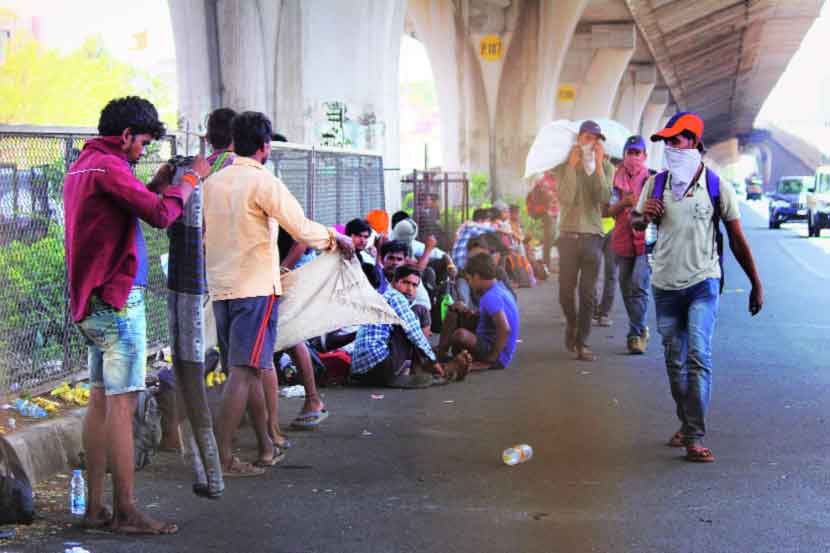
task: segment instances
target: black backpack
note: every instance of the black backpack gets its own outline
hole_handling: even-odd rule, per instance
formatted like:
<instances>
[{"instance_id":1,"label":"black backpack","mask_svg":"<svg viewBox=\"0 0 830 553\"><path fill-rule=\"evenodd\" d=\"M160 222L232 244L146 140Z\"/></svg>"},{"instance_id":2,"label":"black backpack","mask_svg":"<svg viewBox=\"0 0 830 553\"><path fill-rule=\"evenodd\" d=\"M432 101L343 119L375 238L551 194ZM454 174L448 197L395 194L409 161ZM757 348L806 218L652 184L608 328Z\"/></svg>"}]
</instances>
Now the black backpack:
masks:
<instances>
[{"instance_id":1,"label":"black backpack","mask_svg":"<svg viewBox=\"0 0 830 553\"><path fill-rule=\"evenodd\" d=\"M29 524L33 522L35 513L32 487L16 456L11 448L0 439L0 524Z\"/></svg>"}]
</instances>

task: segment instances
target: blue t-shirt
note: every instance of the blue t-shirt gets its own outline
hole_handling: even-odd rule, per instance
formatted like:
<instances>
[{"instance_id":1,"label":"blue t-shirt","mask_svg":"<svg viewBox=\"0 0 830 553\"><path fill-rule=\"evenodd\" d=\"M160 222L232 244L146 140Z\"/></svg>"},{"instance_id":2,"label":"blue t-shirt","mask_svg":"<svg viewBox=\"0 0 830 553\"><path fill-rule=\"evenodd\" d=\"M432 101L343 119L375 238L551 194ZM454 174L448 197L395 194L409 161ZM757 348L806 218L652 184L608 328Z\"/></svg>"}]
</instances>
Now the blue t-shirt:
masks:
<instances>
[{"instance_id":1,"label":"blue t-shirt","mask_svg":"<svg viewBox=\"0 0 830 553\"><path fill-rule=\"evenodd\" d=\"M136 274L133 285L146 287L148 284L148 276L149 266L145 239L144 236L140 221L136 220L137 229L136 230L136 247L137 263L138 265Z\"/></svg>"},{"instance_id":2,"label":"blue t-shirt","mask_svg":"<svg viewBox=\"0 0 830 553\"><path fill-rule=\"evenodd\" d=\"M510 333L505 348L500 354L498 360L504 368L508 367L515 352L519 331L519 319L518 308L514 297L502 283L497 281L480 299L480 316L476 333L479 338L492 345L495 341L496 333L496 327L493 317L500 312L504 312L510 327Z\"/></svg>"}]
</instances>

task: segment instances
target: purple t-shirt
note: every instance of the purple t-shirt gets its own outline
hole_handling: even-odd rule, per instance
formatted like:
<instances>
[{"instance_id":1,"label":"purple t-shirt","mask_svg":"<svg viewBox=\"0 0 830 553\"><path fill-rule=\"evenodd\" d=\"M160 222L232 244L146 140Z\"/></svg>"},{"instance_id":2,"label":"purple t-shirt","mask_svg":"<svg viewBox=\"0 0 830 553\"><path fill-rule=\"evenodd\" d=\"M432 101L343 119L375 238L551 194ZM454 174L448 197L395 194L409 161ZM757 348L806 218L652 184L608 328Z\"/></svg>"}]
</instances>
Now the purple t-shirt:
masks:
<instances>
[{"instance_id":1,"label":"purple t-shirt","mask_svg":"<svg viewBox=\"0 0 830 553\"><path fill-rule=\"evenodd\" d=\"M493 316L503 311L510 327L510 333L504 349L500 354L498 360L503 367L507 368L512 360L516 347L519 331L519 319L518 308L514 297L506 287L498 281L481 297L479 305L480 315L476 335L491 345L495 342L496 328Z\"/></svg>"}]
</instances>

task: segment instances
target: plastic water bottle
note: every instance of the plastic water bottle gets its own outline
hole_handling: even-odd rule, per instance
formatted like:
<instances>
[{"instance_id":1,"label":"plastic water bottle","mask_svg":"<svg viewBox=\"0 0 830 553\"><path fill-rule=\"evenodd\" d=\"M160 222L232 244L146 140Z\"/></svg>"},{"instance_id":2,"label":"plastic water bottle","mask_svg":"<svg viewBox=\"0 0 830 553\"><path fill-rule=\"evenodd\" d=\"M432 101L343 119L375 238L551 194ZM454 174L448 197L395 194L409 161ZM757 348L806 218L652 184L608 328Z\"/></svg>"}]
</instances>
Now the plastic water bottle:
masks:
<instances>
[{"instance_id":1,"label":"plastic water bottle","mask_svg":"<svg viewBox=\"0 0 830 553\"><path fill-rule=\"evenodd\" d=\"M648 249L652 249L657 240L658 234L658 228L656 224L652 222L647 225L645 232L645 244Z\"/></svg>"},{"instance_id":2,"label":"plastic water bottle","mask_svg":"<svg viewBox=\"0 0 830 553\"><path fill-rule=\"evenodd\" d=\"M73 516L84 516L86 511L85 484L84 478L81 469L75 469L70 483L70 511Z\"/></svg>"},{"instance_id":3,"label":"plastic water bottle","mask_svg":"<svg viewBox=\"0 0 830 553\"><path fill-rule=\"evenodd\" d=\"M505 450L502 455L503 462L510 467L527 461L531 459L533 455L533 451L531 446L527 444L519 444Z\"/></svg>"},{"instance_id":4,"label":"plastic water bottle","mask_svg":"<svg viewBox=\"0 0 830 553\"><path fill-rule=\"evenodd\" d=\"M46 418L48 415L46 411L41 407L31 402L31 401L20 398L16 400L15 407L22 416L36 418Z\"/></svg>"}]
</instances>

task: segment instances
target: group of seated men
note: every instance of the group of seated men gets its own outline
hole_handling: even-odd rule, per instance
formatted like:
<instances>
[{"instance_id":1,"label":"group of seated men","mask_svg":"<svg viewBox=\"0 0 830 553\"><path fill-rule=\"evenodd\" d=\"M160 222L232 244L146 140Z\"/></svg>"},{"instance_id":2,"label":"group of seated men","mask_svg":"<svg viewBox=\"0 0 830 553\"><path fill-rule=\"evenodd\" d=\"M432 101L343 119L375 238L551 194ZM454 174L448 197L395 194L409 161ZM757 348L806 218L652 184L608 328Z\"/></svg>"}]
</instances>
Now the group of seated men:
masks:
<instances>
[{"instance_id":1,"label":"group of seated men","mask_svg":"<svg viewBox=\"0 0 830 553\"><path fill-rule=\"evenodd\" d=\"M438 248L433 235L427 236L423 242L415 238L418 234L417 224L404 212L395 213L388 224L388 214L371 211L367 219L354 219L345 226L344 233L351 238L366 278L399 317L403 325L371 324L339 331L314 342L317 347L329 351L335 347L345 351L351 356L350 381L359 384L405 388L421 388L463 380L471 370L504 369L511 364L519 334L519 316L515 293L502 264L502 254L507 248L493 216L497 209L478 209L472 219L460 228L451 255ZM444 298L448 294L453 298L451 302Z\"/></svg>"}]
</instances>

